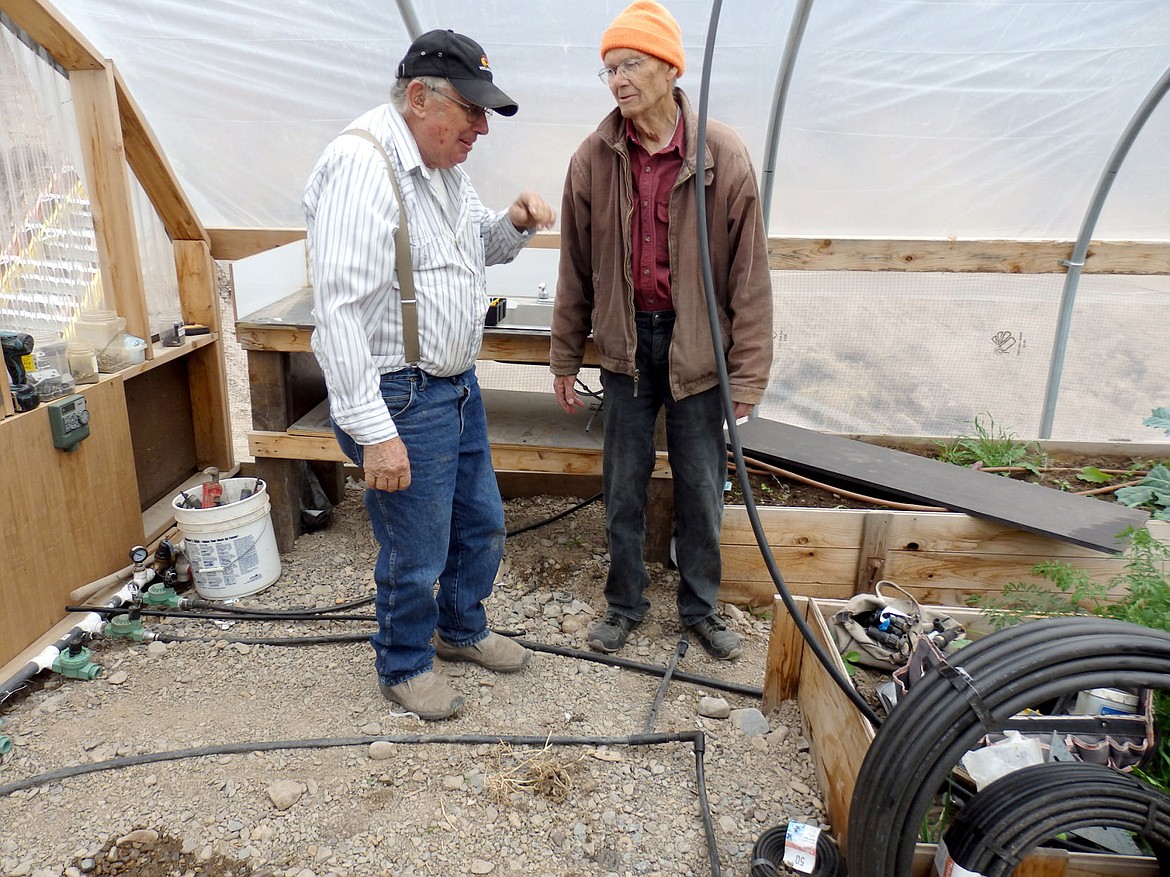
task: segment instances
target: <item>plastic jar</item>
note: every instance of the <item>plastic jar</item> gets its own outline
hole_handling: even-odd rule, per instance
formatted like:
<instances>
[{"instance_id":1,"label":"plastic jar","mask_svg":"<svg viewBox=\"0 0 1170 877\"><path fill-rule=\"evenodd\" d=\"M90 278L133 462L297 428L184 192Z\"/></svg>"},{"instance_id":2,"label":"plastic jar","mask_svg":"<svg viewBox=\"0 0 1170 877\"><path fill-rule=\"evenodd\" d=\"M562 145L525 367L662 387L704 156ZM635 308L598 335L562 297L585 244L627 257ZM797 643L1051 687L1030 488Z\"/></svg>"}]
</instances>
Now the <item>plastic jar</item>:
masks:
<instances>
[{"instance_id":1,"label":"plastic jar","mask_svg":"<svg viewBox=\"0 0 1170 877\"><path fill-rule=\"evenodd\" d=\"M113 373L125 368L131 364L123 339L125 320L112 309L96 309L81 312L75 325L75 339L92 344L96 353L99 371L103 373Z\"/></svg>"},{"instance_id":2,"label":"plastic jar","mask_svg":"<svg viewBox=\"0 0 1170 877\"><path fill-rule=\"evenodd\" d=\"M36 331L31 333L34 343L31 355L33 362L33 370L48 369L55 369L60 375L69 373L66 351L66 342L58 332L52 331Z\"/></svg>"},{"instance_id":3,"label":"plastic jar","mask_svg":"<svg viewBox=\"0 0 1170 877\"><path fill-rule=\"evenodd\" d=\"M42 402L68 395L73 390L75 383L69 368L65 341L57 331L35 331L31 333L34 342L32 353L25 357L26 363L26 381L35 391L38 397ZM32 367L28 367L30 358Z\"/></svg>"},{"instance_id":4,"label":"plastic jar","mask_svg":"<svg viewBox=\"0 0 1170 877\"><path fill-rule=\"evenodd\" d=\"M77 384L97 383L98 379L98 365L95 347L87 341L72 341L67 344L67 354L70 372Z\"/></svg>"}]
</instances>

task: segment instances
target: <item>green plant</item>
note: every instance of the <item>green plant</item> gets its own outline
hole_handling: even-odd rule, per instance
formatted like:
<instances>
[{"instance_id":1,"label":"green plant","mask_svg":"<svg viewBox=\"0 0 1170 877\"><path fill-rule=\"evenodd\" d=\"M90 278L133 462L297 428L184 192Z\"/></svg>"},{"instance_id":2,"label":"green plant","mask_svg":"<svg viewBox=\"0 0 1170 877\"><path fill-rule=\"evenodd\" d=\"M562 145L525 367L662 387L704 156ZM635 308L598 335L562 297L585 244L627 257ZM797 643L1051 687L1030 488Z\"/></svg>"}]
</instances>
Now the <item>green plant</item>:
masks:
<instances>
[{"instance_id":1,"label":"green plant","mask_svg":"<svg viewBox=\"0 0 1170 877\"><path fill-rule=\"evenodd\" d=\"M855 676L861 654L857 651L851 650L840 654L845 666L846 671L849 677Z\"/></svg>"},{"instance_id":2,"label":"green plant","mask_svg":"<svg viewBox=\"0 0 1170 877\"><path fill-rule=\"evenodd\" d=\"M939 460L957 465L990 468L1021 467L1037 475L1047 460L1043 452L1034 442L1020 442L1014 435L996 424L990 414L985 414L983 421L978 415L972 420L973 435L961 435L952 442L940 444Z\"/></svg>"},{"instance_id":3,"label":"green plant","mask_svg":"<svg viewBox=\"0 0 1170 877\"><path fill-rule=\"evenodd\" d=\"M1155 519L1170 521L1170 468L1163 462L1152 468L1142 481L1135 486L1121 488L1115 492L1118 502L1130 507L1150 507ZM1143 421L1144 425L1161 429L1170 436L1170 408L1160 407L1153 410L1150 416Z\"/></svg>"},{"instance_id":4,"label":"green plant","mask_svg":"<svg viewBox=\"0 0 1170 877\"><path fill-rule=\"evenodd\" d=\"M1170 546L1158 540L1148 530L1131 528L1120 535L1128 544L1128 557L1125 568L1103 585L1093 582L1085 572L1063 563L1047 562L1034 565L1032 573L1053 583L1058 592L1045 591L1034 583L1009 583L998 598L971 599L988 617L996 630L1034 616L1095 614L1119 619L1159 630L1170 631ZM1165 792L1170 789L1170 693L1155 692L1154 702L1158 744L1144 768L1134 772L1151 785ZM1120 595L1111 602L1110 593Z\"/></svg>"},{"instance_id":5,"label":"green plant","mask_svg":"<svg viewBox=\"0 0 1170 877\"><path fill-rule=\"evenodd\" d=\"M971 595L967 601L981 610L987 617L996 631L1036 616L1059 616L1101 614L1108 598L1109 587L1092 580L1084 570L1063 562L1045 561L1034 565L1031 570L1034 575L1049 582L1051 586L1033 582L1009 582L995 596Z\"/></svg>"}]
</instances>

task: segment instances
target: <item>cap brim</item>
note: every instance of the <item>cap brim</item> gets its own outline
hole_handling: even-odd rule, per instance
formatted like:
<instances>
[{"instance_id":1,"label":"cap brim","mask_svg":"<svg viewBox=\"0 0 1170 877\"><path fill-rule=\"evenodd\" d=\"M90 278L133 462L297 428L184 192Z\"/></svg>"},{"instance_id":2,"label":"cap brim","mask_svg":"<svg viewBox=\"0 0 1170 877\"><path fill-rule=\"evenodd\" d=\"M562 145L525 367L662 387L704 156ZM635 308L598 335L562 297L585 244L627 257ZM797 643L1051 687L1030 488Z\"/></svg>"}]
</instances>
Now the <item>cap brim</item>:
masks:
<instances>
[{"instance_id":1,"label":"cap brim","mask_svg":"<svg viewBox=\"0 0 1170 877\"><path fill-rule=\"evenodd\" d=\"M503 116L514 116L518 110L518 105L492 82L480 79L457 79L448 77L453 87L467 100L479 106L489 108Z\"/></svg>"}]
</instances>

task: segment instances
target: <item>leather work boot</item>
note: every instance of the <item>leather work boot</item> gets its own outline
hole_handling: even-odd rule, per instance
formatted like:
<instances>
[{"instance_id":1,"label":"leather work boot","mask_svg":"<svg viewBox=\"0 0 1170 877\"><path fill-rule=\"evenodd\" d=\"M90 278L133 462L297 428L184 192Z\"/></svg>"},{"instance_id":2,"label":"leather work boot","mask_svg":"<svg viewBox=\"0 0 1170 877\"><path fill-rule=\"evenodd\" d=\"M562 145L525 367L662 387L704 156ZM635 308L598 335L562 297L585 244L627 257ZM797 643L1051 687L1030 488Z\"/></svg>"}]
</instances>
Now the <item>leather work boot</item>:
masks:
<instances>
[{"instance_id":1,"label":"leather work boot","mask_svg":"<svg viewBox=\"0 0 1170 877\"><path fill-rule=\"evenodd\" d=\"M429 721L436 721L452 717L464 704L464 699L452 689L433 671L428 671L401 683L394 685L379 684L382 695L389 700L395 701L408 711L416 714L422 719Z\"/></svg>"},{"instance_id":2,"label":"leather work boot","mask_svg":"<svg viewBox=\"0 0 1170 877\"><path fill-rule=\"evenodd\" d=\"M450 662L473 662L493 671L503 673L517 672L525 667L532 658L532 651L520 645L511 639L492 632L484 639L474 645L463 647L456 647L449 644L436 632L433 639L437 657Z\"/></svg>"},{"instance_id":3,"label":"leather work boot","mask_svg":"<svg viewBox=\"0 0 1170 877\"><path fill-rule=\"evenodd\" d=\"M704 648L714 657L720 660L733 660L739 657L742 652L742 642L740 636L734 632L727 629L726 625L721 616L715 615L704 619L689 627L696 634Z\"/></svg>"},{"instance_id":4,"label":"leather work boot","mask_svg":"<svg viewBox=\"0 0 1170 877\"><path fill-rule=\"evenodd\" d=\"M591 628L588 635L588 645L597 652L612 653L618 651L626 644L630 632L642 622L610 611L605 617Z\"/></svg>"}]
</instances>

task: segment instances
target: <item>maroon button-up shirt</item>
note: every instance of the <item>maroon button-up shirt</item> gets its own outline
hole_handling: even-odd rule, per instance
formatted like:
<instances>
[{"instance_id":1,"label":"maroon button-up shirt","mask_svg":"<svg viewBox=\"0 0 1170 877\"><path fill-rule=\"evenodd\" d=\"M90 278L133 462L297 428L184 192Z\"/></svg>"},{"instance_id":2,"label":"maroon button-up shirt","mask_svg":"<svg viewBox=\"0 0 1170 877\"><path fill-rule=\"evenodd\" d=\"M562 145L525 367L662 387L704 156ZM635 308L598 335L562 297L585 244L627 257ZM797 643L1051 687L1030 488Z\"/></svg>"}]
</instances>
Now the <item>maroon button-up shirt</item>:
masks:
<instances>
[{"instance_id":1,"label":"maroon button-up shirt","mask_svg":"<svg viewBox=\"0 0 1170 877\"><path fill-rule=\"evenodd\" d=\"M684 161L684 128L680 115L673 137L664 149L652 156L639 142L632 121L626 119L626 127L635 200L631 231L631 264L635 298L635 310L640 311L658 311L673 308L670 277L668 225L669 196Z\"/></svg>"}]
</instances>

